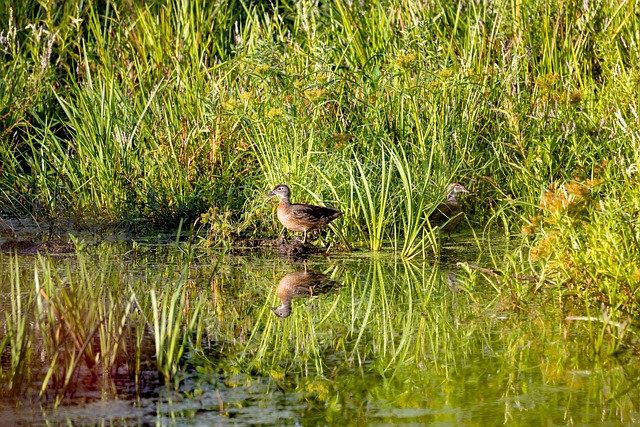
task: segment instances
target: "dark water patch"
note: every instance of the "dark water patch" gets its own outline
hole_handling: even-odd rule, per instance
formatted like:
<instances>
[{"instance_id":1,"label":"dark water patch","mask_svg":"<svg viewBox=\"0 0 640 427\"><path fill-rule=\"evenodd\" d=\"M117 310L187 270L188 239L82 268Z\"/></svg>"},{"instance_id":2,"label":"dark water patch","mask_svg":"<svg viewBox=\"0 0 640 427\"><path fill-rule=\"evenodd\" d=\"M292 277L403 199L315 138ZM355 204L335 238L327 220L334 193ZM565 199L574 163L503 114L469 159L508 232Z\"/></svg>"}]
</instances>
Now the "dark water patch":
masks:
<instances>
[{"instance_id":1,"label":"dark water patch","mask_svg":"<svg viewBox=\"0 0 640 427\"><path fill-rule=\"evenodd\" d=\"M30 255L38 253L52 255L69 254L75 252L75 245L69 240L56 239L40 242L25 240L9 240L5 241L0 244L0 253L16 253L22 255Z\"/></svg>"}]
</instances>

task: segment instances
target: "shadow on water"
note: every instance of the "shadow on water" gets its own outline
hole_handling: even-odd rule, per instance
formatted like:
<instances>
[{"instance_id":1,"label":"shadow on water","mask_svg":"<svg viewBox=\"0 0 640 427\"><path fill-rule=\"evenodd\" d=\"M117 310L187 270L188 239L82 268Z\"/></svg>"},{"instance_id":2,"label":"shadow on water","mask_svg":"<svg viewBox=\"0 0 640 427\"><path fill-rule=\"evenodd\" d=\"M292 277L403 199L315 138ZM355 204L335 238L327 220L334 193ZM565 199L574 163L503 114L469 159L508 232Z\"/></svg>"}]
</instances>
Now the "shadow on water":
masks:
<instances>
[{"instance_id":1,"label":"shadow on water","mask_svg":"<svg viewBox=\"0 0 640 427\"><path fill-rule=\"evenodd\" d=\"M94 245L71 257L56 259L40 255L18 256L0 254L0 298L6 311L1 322L0 416L15 425L84 424L137 425L314 424L360 425L367 424L508 425L624 425L638 419L638 365L622 351L608 357L594 350L593 330L583 323L566 321L567 307L532 284L518 296L486 281L480 273L457 264L487 264L502 251L493 241L490 248L479 246L471 238L445 242L441 258L404 261L393 254L359 252L308 257L303 263L259 253L240 256L192 250L183 246L122 243ZM82 386L92 377L93 387ZM51 387L42 394L44 382Z\"/></svg>"}]
</instances>

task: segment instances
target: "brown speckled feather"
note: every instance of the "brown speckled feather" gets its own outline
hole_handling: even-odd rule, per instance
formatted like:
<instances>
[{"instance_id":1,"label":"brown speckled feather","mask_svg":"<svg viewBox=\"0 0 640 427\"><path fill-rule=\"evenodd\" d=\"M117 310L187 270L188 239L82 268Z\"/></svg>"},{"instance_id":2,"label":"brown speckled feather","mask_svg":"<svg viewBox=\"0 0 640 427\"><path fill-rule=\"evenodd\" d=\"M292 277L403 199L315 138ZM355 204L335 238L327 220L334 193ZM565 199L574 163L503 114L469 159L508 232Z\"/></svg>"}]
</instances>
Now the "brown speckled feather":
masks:
<instances>
[{"instance_id":1,"label":"brown speckled feather","mask_svg":"<svg viewBox=\"0 0 640 427\"><path fill-rule=\"evenodd\" d=\"M278 217L289 230L303 232L316 230L325 226L331 221L341 215L341 212L331 208L301 204L286 204L283 199L278 206Z\"/></svg>"},{"instance_id":2,"label":"brown speckled feather","mask_svg":"<svg viewBox=\"0 0 640 427\"><path fill-rule=\"evenodd\" d=\"M342 213L336 209L320 206L304 204L291 204L289 199L290 195L290 191L287 186L282 184L277 186L269 193L268 197L279 196L280 200L277 211L277 215L279 220L284 227L295 232L303 232L304 236L303 243L306 242L306 232L321 229L334 219L339 217Z\"/></svg>"},{"instance_id":3,"label":"brown speckled feather","mask_svg":"<svg viewBox=\"0 0 640 427\"><path fill-rule=\"evenodd\" d=\"M462 218L462 209L456 199L452 202L448 201L441 204L437 207L429 217L429 221L432 227L440 226L446 223L442 229L445 231L452 231Z\"/></svg>"},{"instance_id":4,"label":"brown speckled feather","mask_svg":"<svg viewBox=\"0 0 640 427\"><path fill-rule=\"evenodd\" d=\"M454 182L447 187L447 200L436 207L436 208L429 217L429 222L432 227L442 226L442 230L446 232L451 232L462 219L462 208L459 203L456 196L457 193L468 193L468 190L461 185Z\"/></svg>"}]
</instances>

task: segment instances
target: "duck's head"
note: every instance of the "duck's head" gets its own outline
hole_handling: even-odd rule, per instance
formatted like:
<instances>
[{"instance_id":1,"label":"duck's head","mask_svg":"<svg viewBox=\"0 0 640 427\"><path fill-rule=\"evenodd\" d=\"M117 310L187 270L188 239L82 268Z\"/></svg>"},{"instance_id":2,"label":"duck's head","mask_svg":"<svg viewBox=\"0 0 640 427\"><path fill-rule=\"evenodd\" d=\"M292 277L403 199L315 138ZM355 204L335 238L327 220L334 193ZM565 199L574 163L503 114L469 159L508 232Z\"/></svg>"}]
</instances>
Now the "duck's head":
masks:
<instances>
[{"instance_id":1,"label":"duck's head","mask_svg":"<svg viewBox=\"0 0 640 427\"><path fill-rule=\"evenodd\" d=\"M278 196L281 198L289 198L290 194L290 190L288 186L283 184L279 184L266 196L269 197Z\"/></svg>"},{"instance_id":2,"label":"duck's head","mask_svg":"<svg viewBox=\"0 0 640 427\"><path fill-rule=\"evenodd\" d=\"M465 187L458 183L452 183L447 186L447 198L455 198L456 194L459 193L469 193L469 192Z\"/></svg>"},{"instance_id":3,"label":"duck's head","mask_svg":"<svg viewBox=\"0 0 640 427\"><path fill-rule=\"evenodd\" d=\"M277 317L281 318L285 318L290 316L291 312L291 307L292 306L283 304L284 305L282 305L278 307L269 307Z\"/></svg>"}]
</instances>

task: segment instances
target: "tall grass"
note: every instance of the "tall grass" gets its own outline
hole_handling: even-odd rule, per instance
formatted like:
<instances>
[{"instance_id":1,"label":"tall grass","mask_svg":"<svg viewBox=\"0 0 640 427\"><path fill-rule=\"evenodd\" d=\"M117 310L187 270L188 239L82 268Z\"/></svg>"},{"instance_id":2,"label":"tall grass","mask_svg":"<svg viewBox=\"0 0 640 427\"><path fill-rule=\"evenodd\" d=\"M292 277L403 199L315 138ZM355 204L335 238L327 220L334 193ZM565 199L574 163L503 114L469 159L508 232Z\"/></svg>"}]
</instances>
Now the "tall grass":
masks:
<instances>
[{"instance_id":1,"label":"tall grass","mask_svg":"<svg viewBox=\"0 0 640 427\"><path fill-rule=\"evenodd\" d=\"M278 182L325 185L313 177L319 169L338 192L342 206L350 206L349 170L358 170L352 153L368 161L367 181L380 181L381 143L403 146L408 160L407 175L417 180L430 153L439 152L445 163L433 164L429 173L462 181L480 197L473 207L478 219L510 211L491 209L516 199L534 207L542 189L552 181L571 178L572 170L587 169L607 157L618 130L602 144L594 132L618 119L606 106L619 105L625 117L632 117L629 101L638 97L634 82L637 34L632 2L596 5L528 4L407 3L403 8L384 1L369 2L363 9L346 2L311 4L282 2L276 6L246 6L234 1L209 4L171 2L149 6L111 2L104 9L69 1L55 14L36 3L9 2L2 7L2 74L8 77L0 93L5 105L1 138L3 210L56 217L62 211L139 223L141 218L176 226L180 218L193 220L211 204L238 220L247 199ZM358 209L350 219L359 225L345 229L347 239L361 240L380 232L366 229L365 209ZM415 239L415 230L395 234L405 248ZM386 229L415 227L394 215ZM389 189L405 204L408 188ZM482 176L491 177L498 189L481 186ZM629 82L614 90L614 82ZM633 148L623 143L627 157Z\"/></svg>"},{"instance_id":2,"label":"tall grass","mask_svg":"<svg viewBox=\"0 0 640 427\"><path fill-rule=\"evenodd\" d=\"M391 182L392 169L386 154L383 152L377 166L379 169L378 182L373 181L368 167L361 162L356 156L354 160L356 171L350 169L351 202L350 211L353 217L360 217L364 219L364 224L355 223L355 227L361 227L359 231L362 236L368 237L368 245L370 249L377 251L381 249L384 241L390 237L388 227L392 224L387 220L394 210L392 203Z\"/></svg>"}]
</instances>

